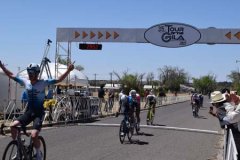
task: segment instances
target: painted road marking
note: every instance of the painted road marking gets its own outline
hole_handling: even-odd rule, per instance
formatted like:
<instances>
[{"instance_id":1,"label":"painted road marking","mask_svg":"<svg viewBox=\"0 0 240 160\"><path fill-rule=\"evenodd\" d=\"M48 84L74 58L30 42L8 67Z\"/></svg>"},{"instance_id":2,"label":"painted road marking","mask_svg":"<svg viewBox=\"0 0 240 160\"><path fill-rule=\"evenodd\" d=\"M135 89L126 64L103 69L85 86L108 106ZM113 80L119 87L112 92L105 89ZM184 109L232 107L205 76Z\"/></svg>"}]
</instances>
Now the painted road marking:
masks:
<instances>
[{"instance_id":1,"label":"painted road marking","mask_svg":"<svg viewBox=\"0 0 240 160\"><path fill-rule=\"evenodd\" d=\"M208 130L196 129L188 128L174 127L162 126L146 125L140 125L141 128L145 128L158 129L171 130L182 131L193 132L202 133L218 135L223 135L223 133L221 133L218 131ZM92 126L109 127L118 127L121 125L119 124L115 124L99 123L88 123L82 124L84 123L78 123L79 126Z\"/></svg>"}]
</instances>

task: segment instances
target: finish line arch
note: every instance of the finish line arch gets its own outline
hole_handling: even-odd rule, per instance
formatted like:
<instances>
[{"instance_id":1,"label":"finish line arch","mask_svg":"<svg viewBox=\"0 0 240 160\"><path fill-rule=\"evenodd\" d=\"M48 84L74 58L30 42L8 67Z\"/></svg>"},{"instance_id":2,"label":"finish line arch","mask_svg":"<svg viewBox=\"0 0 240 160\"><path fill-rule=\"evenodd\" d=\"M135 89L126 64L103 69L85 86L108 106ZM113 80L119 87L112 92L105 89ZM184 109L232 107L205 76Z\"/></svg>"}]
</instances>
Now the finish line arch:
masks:
<instances>
[{"instance_id":1,"label":"finish line arch","mask_svg":"<svg viewBox=\"0 0 240 160\"><path fill-rule=\"evenodd\" d=\"M150 43L162 47L173 48L184 47L195 44L211 44L209 45L218 44L240 44L240 28L216 28L212 27L206 28L201 29L187 24L181 23L162 23L153 26L149 28L57 28L56 41L56 53L55 57L56 71L56 77L58 72L58 60L59 56L66 56L68 62L71 62L71 42L92 42L96 43L101 42L113 42L122 43L120 42L129 43ZM67 43L67 48L63 47L62 43ZM64 52L62 55L60 52L62 49Z\"/></svg>"}]
</instances>

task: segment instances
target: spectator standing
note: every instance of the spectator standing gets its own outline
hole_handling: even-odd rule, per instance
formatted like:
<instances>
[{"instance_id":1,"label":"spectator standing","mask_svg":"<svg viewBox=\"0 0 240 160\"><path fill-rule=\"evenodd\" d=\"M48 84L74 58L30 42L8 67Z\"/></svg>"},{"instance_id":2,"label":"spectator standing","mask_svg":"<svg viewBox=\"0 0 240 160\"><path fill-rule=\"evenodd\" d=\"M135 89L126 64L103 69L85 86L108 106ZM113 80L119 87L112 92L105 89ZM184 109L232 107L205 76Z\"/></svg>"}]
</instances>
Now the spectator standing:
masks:
<instances>
[{"instance_id":1,"label":"spectator standing","mask_svg":"<svg viewBox=\"0 0 240 160\"><path fill-rule=\"evenodd\" d=\"M236 126L240 127L240 109L239 111L236 107L236 104L239 104L240 99L239 98L237 95L231 94L223 94L219 91L215 91L211 93L211 101L212 105L216 108L216 113L212 113L219 119L222 129L225 125L229 125L232 124ZM240 128L237 129L240 131Z\"/></svg>"},{"instance_id":2,"label":"spectator standing","mask_svg":"<svg viewBox=\"0 0 240 160\"><path fill-rule=\"evenodd\" d=\"M219 91L213 91L215 92L211 93L211 101L212 105L216 108L216 112L214 113L211 112L211 110L213 111L214 110L210 108L210 113L217 117L219 120L221 128L224 128L226 124L227 128L227 130L231 129L233 134L233 136L236 146L238 153L240 152L240 142L239 144L240 138L240 111L236 105L239 104L240 100L238 96L237 95L232 93L228 94L228 92L226 92L223 94ZM238 159L240 159L239 155L238 154Z\"/></svg>"},{"instance_id":3,"label":"spectator standing","mask_svg":"<svg viewBox=\"0 0 240 160\"><path fill-rule=\"evenodd\" d=\"M114 93L113 89L110 89L109 93L108 94L108 100L109 106L109 110L111 113L113 108L114 102Z\"/></svg>"},{"instance_id":4,"label":"spectator standing","mask_svg":"<svg viewBox=\"0 0 240 160\"><path fill-rule=\"evenodd\" d=\"M164 91L160 91L159 94L159 105L162 105L163 99L166 98L166 93L165 95Z\"/></svg>"},{"instance_id":5,"label":"spectator standing","mask_svg":"<svg viewBox=\"0 0 240 160\"><path fill-rule=\"evenodd\" d=\"M121 97L125 95L125 91L124 90L120 90L122 91L118 94L118 99L119 107L116 113L116 117L118 117L119 113L123 113L124 109L124 105L123 107Z\"/></svg>"},{"instance_id":6,"label":"spectator standing","mask_svg":"<svg viewBox=\"0 0 240 160\"><path fill-rule=\"evenodd\" d=\"M98 91L99 105L99 111L102 116L102 103L106 102L105 101L104 97L105 95L104 85L101 85L99 90Z\"/></svg>"},{"instance_id":7,"label":"spectator standing","mask_svg":"<svg viewBox=\"0 0 240 160\"><path fill-rule=\"evenodd\" d=\"M61 88L58 84L57 89L56 93L57 91L57 95L60 95L61 93Z\"/></svg>"},{"instance_id":8,"label":"spectator standing","mask_svg":"<svg viewBox=\"0 0 240 160\"><path fill-rule=\"evenodd\" d=\"M144 93L144 96L146 102L146 98L149 94L149 90L147 88Z\"/></svg>"}]
</instances>

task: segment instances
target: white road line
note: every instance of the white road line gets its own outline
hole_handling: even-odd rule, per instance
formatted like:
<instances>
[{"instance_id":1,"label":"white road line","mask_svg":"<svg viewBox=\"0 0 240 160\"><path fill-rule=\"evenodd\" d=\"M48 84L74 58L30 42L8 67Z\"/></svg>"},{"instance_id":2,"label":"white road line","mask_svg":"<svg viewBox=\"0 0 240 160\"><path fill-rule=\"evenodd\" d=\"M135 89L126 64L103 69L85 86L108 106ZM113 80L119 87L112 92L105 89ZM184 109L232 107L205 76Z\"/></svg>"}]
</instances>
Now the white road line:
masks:
<instances>
[{"instance_id":1,"label":"white road line","mask_svg":"<svg viewBox=\"0 0 240 160\"><path fill-rule=\"evenodd\" d=\"M191 132L204 133L208 134L223 135L223 133L218 132L220 131L206 130L197 129L187 128L174 127L162 126L146 125L140 125L141 128L145 128L158 129L170 130L183 131ZM78 123L79 126L93 126L110 127L118 127L121 125L119 124L115 124L99 123Z\"/></svg>"}]
</instances>

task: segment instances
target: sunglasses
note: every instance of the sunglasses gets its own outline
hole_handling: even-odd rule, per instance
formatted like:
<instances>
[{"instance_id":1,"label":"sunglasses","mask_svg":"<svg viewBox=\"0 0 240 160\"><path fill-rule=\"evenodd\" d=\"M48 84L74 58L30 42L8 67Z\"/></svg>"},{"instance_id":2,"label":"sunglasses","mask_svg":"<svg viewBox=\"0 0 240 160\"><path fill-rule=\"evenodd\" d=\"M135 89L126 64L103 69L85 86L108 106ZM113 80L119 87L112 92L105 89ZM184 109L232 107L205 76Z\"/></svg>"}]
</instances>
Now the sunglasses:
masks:
<instances>
[{"instance_id":1,"label":"sunglasses","mask_svg":"<svg viewBox=\"0 0 240 160\"><path fill-rule=\"evenodd\" d=\"M37 75L39 73L34 70L27 70L28 75Z\"/></svg>"}]
</instances>

